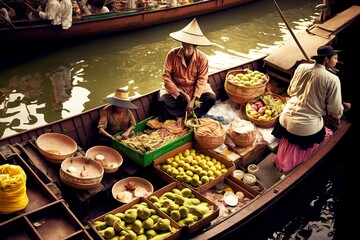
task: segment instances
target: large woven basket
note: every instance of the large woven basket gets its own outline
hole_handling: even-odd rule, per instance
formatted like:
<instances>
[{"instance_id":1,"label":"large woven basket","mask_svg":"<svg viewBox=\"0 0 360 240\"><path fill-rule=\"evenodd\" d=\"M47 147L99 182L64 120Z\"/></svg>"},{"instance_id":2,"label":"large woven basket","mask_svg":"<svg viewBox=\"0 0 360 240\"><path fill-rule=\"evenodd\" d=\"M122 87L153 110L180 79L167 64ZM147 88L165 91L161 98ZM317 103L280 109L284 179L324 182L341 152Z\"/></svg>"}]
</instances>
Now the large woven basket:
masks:
<instances>
[{"instance_id":1,"label":"large woven basket","mask_svg":"<svg viewBox=\"0 0 360 240\"><path fill-rule=\"evenodd\" d=\"M224 85L225 90L229 98L234 102L240 104L245 104L250 101L258 97L264 93L265 91L266 85L269 80L269 76L266 76L266 82L260 85L252 86L241 86L236 84L229 80L229 75L235 75L235 76L240 73L245 74L247 70L241 69L239 70L233 70L228 72L226 76L226 79Z\"/></svg>"},{"instance_id":2,"label":"large woven basket","mask_svg":"<svg viewBox=\"0 0 360 240\"><path fill-rule=\"evenodd\" d=\"M280 99L285 105L286 101L286 100L280 96L276 94L270 93L266 93L254 100L250 101L246 104L246 114L249 120L253 122L256 126L263 128L273 128L280 114L275 117L271 117L270 119L266 120L260 120L251 116L249 113L248 109L250 109L252 104L257 101L262 101L261 98L263 96L267 94L271 94L275 99Z\"/></svg>"},{"instance_id":3,"label":"large woven basket","mask_svg":"<svg viewBox=\"0 0 360 240\"><path fill-rule=\"evenodd\" d=\"M220 122L213 120L209 118L201 118L200 120L199 118L200 126L194 128L194 136L195 140L202 148L207 149L212 149L216 148L220 146L225 142L226 134L222 124ZM203 127L207 126L208 124L217 125L216 132L218 133L214 134L209 134L208 132L204 132L202 131Z\"/></svg>"}]
</instances>

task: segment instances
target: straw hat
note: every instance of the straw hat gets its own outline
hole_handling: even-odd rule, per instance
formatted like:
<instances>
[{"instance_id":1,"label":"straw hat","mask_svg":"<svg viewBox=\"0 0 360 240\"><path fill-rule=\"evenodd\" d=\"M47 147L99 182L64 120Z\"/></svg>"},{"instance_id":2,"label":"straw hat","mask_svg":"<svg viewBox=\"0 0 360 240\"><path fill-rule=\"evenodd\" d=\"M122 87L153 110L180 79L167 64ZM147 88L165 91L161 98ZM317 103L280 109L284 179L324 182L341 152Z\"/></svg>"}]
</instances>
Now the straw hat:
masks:
<instances>
[{"instance_id":1,"label":"straw hat","mask_svg":"<svg viewBox=\"0 0 360 240\"><path fill-rule=\"evenodd\" d=\"M128 92L126 90L122 89L117 89L114 94L110 95L110 96L103 99L106 102L112 105L119 107L127 108L132 109L137 109L138 107L131 102L128 96Z\"/></svg>"},{"instance_id":2,"label":"straw hat","mask_svg":"<svg viewBox=\"0 0 360 240\"><path fill-rule=\"evenodd\" d=\"M202 46L211 46L211 42L204 36L197 22L196 18L194 18L188 25L179 31L173 32L169 34L172 38L178 41L190 44Z\"/></svg>"},{"instance_id":3,"label":"straw hat","mask_svg":"<svg viewBox=\"0 0 360 240\"><path fill-rule=\"evenodd\" d=\"M320 46L317 50L317 55L312 56L311 59L313 59L321 57L331 56L336 54L342 51L340 50L335 50L330 46Z\"/></svg>"}]
</instances>

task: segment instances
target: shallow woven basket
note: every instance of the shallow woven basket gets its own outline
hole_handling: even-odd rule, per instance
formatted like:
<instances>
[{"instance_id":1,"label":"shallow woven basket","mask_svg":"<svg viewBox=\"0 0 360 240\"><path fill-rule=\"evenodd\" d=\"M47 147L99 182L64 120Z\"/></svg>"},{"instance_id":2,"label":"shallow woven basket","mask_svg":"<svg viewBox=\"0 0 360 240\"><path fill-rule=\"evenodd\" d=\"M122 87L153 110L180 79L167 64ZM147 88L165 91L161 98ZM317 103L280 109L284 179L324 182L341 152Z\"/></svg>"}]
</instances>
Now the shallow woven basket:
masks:
<instances>
[{"instance_id":1,"label":"shallow woven basket","mask_svg":"<svg viewBox=\"0 0 360 240\"><path fill-rule=\"evenodd\" d=\"M274 127L275 124L280 115L280 114L275 117L270 119L271 120L259 120L250 116L246 110L246 114L249 120L253 122L256 126L263 128L270 128ZM247 103L246 105L246 109L248 109L248 105L253 103L262 98L260 98L260 97L256 99ZM280 98L285 104L286 102L286 100L280 96L276 94L272 94L275 96L278 98Z\"/></svg>"},{"instance_id":2,"label":"shallow woven basket","mask_svg":"<svg viewBox=\"0 0 360 240\"><path fill-rule=\"evenodd\" d=\"M66 135L59 133L45 133L41 135L36 139L36 144L39 151L44 157L47 160L53 163L61 163L65 159L72 156L77 150L77 143L73 139Z\"/></svg>"},{"instance_id":3,"label":"shallow woven basket","mask_svg":"<svg viewBox=\"0 0 360 240\"><path fill-rule=\"evenodd\" d=\"M242 86L236 85L228 81L228 75L232 74L235 75L239 73L246 73L246 70L239 69L241 70L236 70L230 71L227 73L226 78L224 85L225 90L229 98L234 102L240 104L245 104L250 101L262 95L265 91L266 85L269 80L267 76L267 81L261 85L255 86Z\"/></svg>"},{"instance_id":4,"label":"shallow woven basket","mask_svg":"<svg viewBox=\"0 0 360 240\"><path fill-rule=\"evenodd\" d=\"M86 157L81 156L77 157L71 157L66 159L61 163L60 172L60 178L62 182L71 187L78 189L91 189L97 187L101 183L104 173L104 169L98 162ZM83 176L79 175L84 168L88 172L88 176L83 177ZM71 167L76 167L77 171L72 173L67 170Z\"/></svg>"}]
</instances>

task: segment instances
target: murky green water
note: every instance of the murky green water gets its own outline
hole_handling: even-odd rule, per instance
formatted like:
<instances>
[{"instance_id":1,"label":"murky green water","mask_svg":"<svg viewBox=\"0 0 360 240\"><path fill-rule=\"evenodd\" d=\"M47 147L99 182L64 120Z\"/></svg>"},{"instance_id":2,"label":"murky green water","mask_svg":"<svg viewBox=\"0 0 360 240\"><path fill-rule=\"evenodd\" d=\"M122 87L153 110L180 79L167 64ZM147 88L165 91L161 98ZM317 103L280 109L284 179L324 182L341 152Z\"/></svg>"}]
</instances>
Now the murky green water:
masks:
<instances>
[{"instance_id":1,"label":"murky green water","mask_svg":"<svg viewBox=\"0 0 360 240\"><path fill-rule=\"evenodd\" d=\"M162 82L161 78L164 59L167 53L172 47L180 46L178 42L169 37L169 33L181 29L189 23L191 19L184 20L140 30L74 44L75 45L46 50L29 61L1 70L0 75L0 137L9 136L21 131L74 115L103 104L102 98L111 93L117 88L127 86L131 96L141 95L159 88ZM269 53L285 39L291 37L285 25L276 9L270 0L259 0L246 5L217 13L196 17L203 32L214 44L210 47L198 47L208 55L211 73L234 66ZM301 1L289 1L281 0L278 4L293 30L305 28L314 20L314 7L320 2L315 0Z\"/></svg>"}]
</instances>

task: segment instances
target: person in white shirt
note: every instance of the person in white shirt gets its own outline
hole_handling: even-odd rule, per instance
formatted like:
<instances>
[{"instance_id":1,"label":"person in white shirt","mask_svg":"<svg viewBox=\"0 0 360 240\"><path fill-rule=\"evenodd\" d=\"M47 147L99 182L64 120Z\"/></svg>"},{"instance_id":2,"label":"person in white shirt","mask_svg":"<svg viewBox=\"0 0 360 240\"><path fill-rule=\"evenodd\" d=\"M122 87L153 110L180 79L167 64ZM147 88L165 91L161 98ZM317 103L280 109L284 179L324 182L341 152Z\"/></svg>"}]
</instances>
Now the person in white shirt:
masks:
<instances>
[{"instance_id":1,"label":"person in white shirt","mask_svg":"<svg viewBox=\"0 0 360 240\"><path fill-rule=\"evenodd\" d=\"M72 25L73 12L73 8L71 0L62 0L60 1L61 9L61 21L62 29L69 29Z\"/></svg>"},{"instance_id":2,"label":"person in white shirt","mask_svg":"<svg viewBox=\"0 0 360 240\"><path fill-rule=\"evenodd\" d=\"M25 3L30 12L29 17L29 19L34 21L39 20L38 17L42 20L50 20L52 25L61 25L61 8L60 4L58 0L47 0L45 4L45 8L43 12L40 5L37 10L32 7L32 6L27 3Z\"/></svg>"},{"instance_id":3,"label":"person in white shirt","mask_svg":"<svg viewBox=\"0 0 360 240\"><path fill-rule=\"evenodd\" d=\"M343 112L351 108L351 104L346 102L342 102L342 96L340 78L328 69L334 69L338 61L338 54L341 50L335 50L330 46L320 46L317 51L317 55L311 57L316 63L304 63L299 65L295 71L288 88L287 92L290 98L287 102L272 132L273 135L280 140L277 153L272 161L280 171L289 172L302 162L321 145L320 144L332 135L332 130L340 126ZM329 118L334 119L334 126L325 124L325 120Z\"/></svg>"}]
</instances>

